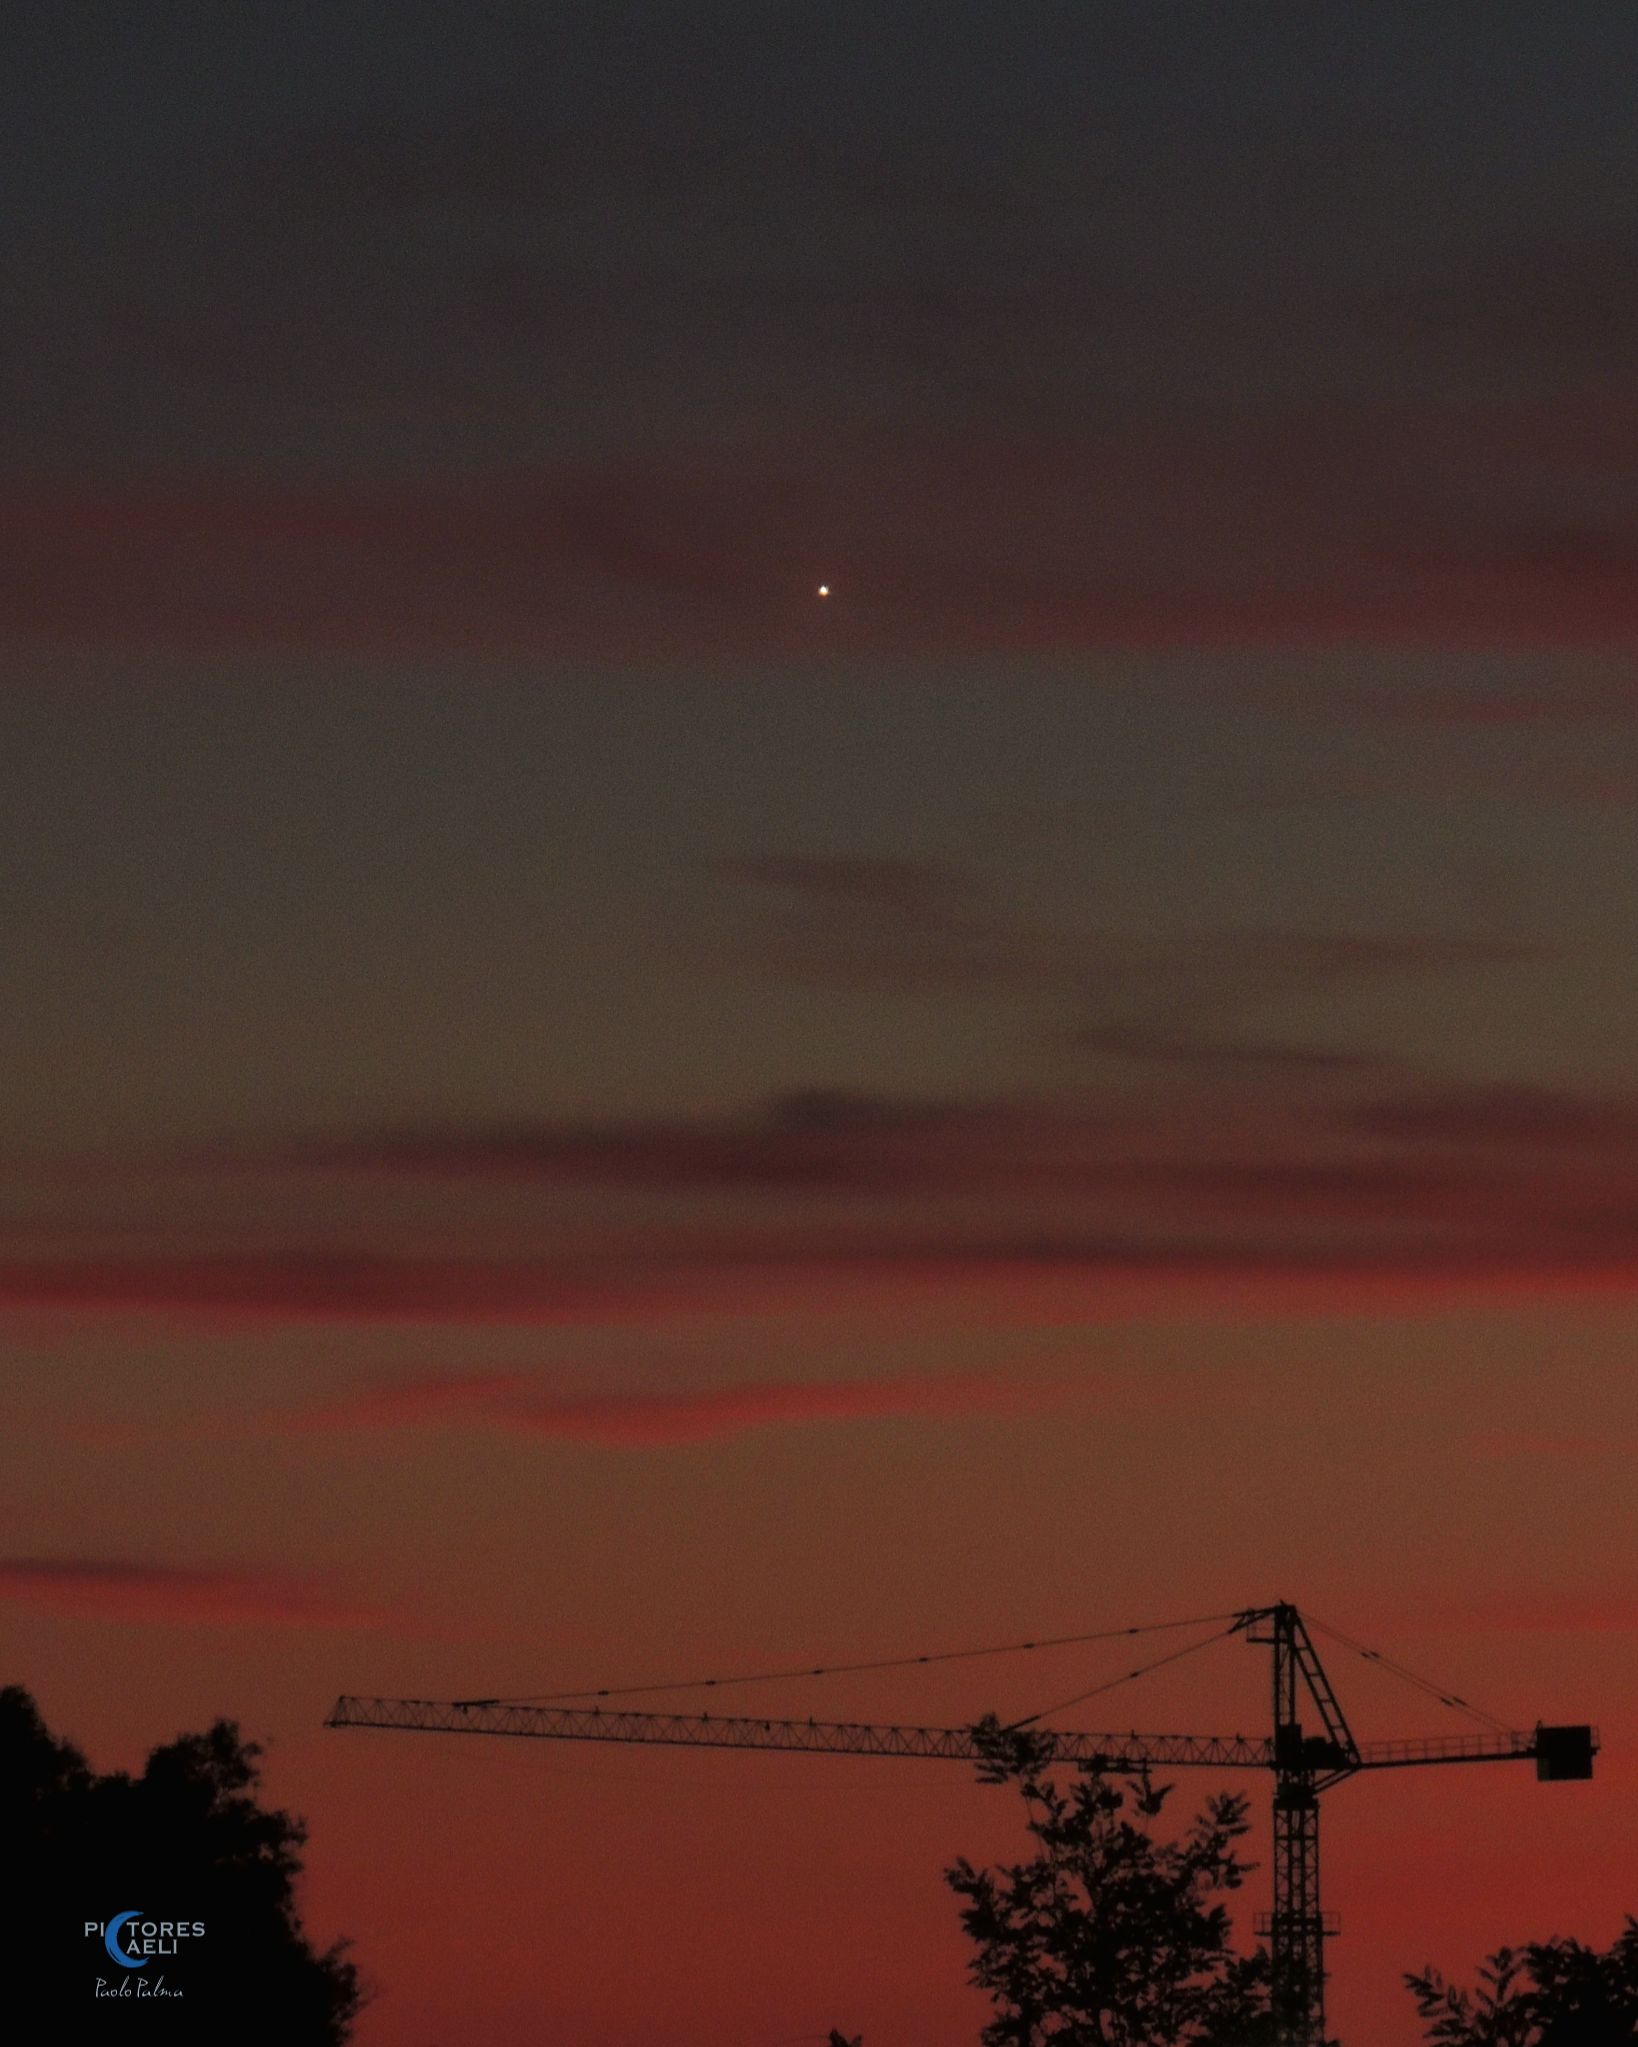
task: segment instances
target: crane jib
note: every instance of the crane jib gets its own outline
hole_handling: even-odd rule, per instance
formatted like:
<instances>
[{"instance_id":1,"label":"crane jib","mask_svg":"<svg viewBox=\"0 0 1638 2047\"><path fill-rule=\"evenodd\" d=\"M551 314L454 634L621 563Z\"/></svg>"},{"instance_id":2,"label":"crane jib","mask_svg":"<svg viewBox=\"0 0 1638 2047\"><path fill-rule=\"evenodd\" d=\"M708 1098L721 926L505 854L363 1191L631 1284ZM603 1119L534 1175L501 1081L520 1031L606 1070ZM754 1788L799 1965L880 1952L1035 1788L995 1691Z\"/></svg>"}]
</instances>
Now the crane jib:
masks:
<instances>
[{"instance_id":1,"label":"crane jib","mask_svg":"<svg viewBox=\"0 0 1638 2047\"><path fill-rule=\"evenodd\" d=\"M496 1702L463 1703L345 1696L338 1701L326 1725L409 1731L454 1732L814 1753L916 1757L977 1762L984 1758L971 1728L772 1719L748 1716L652 1714L621 1709L533 1707ZM1266 1737L1050 1731L1055 1758L1124 1772L1156 1767L1272 1768L1272 1745Z\"/></svg>"},{"instance_id":2,"label":"crane jib","mask_svg":"<svg viewBox=\"0 0 1638 2047\"><path fill-rule=\"evenodd\" d=\"M983 1756L970 1728L774 1719L757 1716L654 1714L621 1709L536 1707L499 1702L434 1701L343 1695L326 1720L328 1727L518 1736L556 1739L977 1761ZM1323 1774L1485 1761L1535 1760L1545 1782L1589 1777L1598 1744L1596 1729L1572 1725L1511 1732L1371 1742L1358 1745L1356 1762L1320 1744L1310 1754ZM1050 1730L1057 1760L1118 1771L1157 1767L1275 1769L1274 1743L1267 1737Z\"/></svg>"}]
</instances>

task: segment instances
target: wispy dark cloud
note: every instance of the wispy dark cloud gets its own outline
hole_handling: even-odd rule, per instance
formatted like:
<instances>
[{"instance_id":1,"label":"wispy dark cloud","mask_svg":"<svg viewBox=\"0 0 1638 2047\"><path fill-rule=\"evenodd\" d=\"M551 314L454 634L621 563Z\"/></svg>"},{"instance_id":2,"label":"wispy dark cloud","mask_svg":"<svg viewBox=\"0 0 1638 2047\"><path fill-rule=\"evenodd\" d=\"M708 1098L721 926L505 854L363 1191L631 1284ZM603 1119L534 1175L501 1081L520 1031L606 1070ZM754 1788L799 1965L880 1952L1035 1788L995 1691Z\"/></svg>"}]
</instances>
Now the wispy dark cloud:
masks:
<instances>
[{"instance_id":1,"label":"wispy dark cloud","mask_svg":"<svg viewBox=\"0 0 1638 2047\"><path fill-rule=\"evenodd\" d=\"M1049 1202L1063 1218L1067 1205L1141 1214L1153 1224L1206 1214L1354 1216L1458 1197L1490 1214L1505 1212L1494 1171L1455 1160L1383 1159L1334 1143L1314 1111L1259 1110L1212 1134L1212 1107L1188 1099L1146 1110L1087 1099L935 1101L810 1090L738 1115L603 1125L530 1123L483 1128L386 1129L296 1147L218 1156L228 1172L256 1176L311 1172L433 1182L487 1181L685 1195L696 1192L776 1196L810 1207L818 1195L831 1221L807 1224L809 1244L861 1255L846 1219L861 1197L879 1207L882 1254L890 1256L917 1210L934 1201L994 1220ZM767 1210L768 1236L738 1239L746 1254L779 1259L781 1237ZM711 1256L710 1240L694 1239L693 1255ZM732 1259L733 1243L718 1240L719 1255Z\"/></svg>"},{"instance_id":2,"label":"wispy dark cloud","mask_svg":"<svg viewBox=\"0 0 1638 2047\"><path fill-rule=\"evenodd\" d=\"M538 1378L522 1374L425 1378L375 1386L347 1399L270 1416L266 1425L276 1432L332 1434L419 1428L466 1428L620 1448L646 1448L731 1438L755 1430L871 1420L917 1418L953 1420L1033 1414L1097 1399L1135 1401L1141 1397L1131 1384L1117 1388L994 1372L913 1379L885 1376L863 1379L754 1382L701 1390L570 1393L544 1386Z\"/></svg>"},{"instance_id":3,"label":"wispy dark cloud","mask_svg":"<svg viewBox=\"0 0 1638 2047\"><path fill-rule=\"evenodd\" d=\"M810 910L880 918L917 927L961 927L982 919L983 884L975 873L953 863L903 857L771 854L722 862L719 871L724 878Z\"/></svg>"},{"instance_id":4,"label":"wispy dark cloud","mask_svg":"<svg viewBox=\"0 0 1638 2047\"><path fill-rule=\"evenodd\" d=\"M1289 1078L1355 1076L1381 1071L1392 1063L1369 1051L1338 1046L1216 1035L1179 1019L1144 1022L1087 1024L1068 1033L1068 1043L1076 1049L1152 1067L1200 1075L1265 1075Z\"/></svg>"},{"instance_id":5,"label":"wispy dark cloud","mask_svg":"<svg viewBox=\"0 0 1638 2047\"><path fill-rule=\"evenodd\" d=\"M390 1128L238 1160L241 1166L291 1166L458 1179L468 1177L619 1188L815 1191L885 1194L958 1190L966 1178L991 1186L1011 1168L1021 1180L1073 1173L1076 1154L1090 1173L1103 1120L1094 1112L1032 1111L1028 1105L890 1098L846 1090L811 1089L787 1094L750 1113L598 1124L538 1120L474 1127Z\"/></svg>"},{"instance_id":6,"label":"wispy dark cloud","mask_svg":"<svg viewBox=\"0 0 1638 2047\"><path fill-rule=\"evenodd\" d=\"M1278 698L1282 708L1401 726L1460 732L1479 730L1521 730L1531 735L1552 727L1594 731L1631 723L1638 715L1638 671L1614 681L1575 675L1550 676L1522 685L1487 686L1427 680L1411 686L1340 686L1321 691L1284 690Z\"/></svg>"},{"instance_id":7,"label":"wispy dark cloud","mask_svg":"<svg viewBox=\"0 0 1638 2047\"><path fill-rule=\"evenodd\" d=\"M292 1319L548 1324L599 1323L685 1311L698 1304L698 1289L662 1261L587 1268L548 1258L538 1261L381 1254L340 1248L316 1251L302 1246L244 1255L216 1250L110 1258L86 1257L0 1262L0 1307L188 1317L212 1321Z\"/></svg>"},{"instance_id":8,"label":"wispy dark cloud","mask_svg":"<svg viewBox=\"0 0 1638 2047\"><path fill-rule=\"evenodd\" d=\"M1626 1099L1602 1097L1536 1085L1477 1086L1405 1092L1364 1102L1349 1112L1352 1126L1364 1134L1423 1144L1526 1152L1590 1146L1638 1155L1638 1104Z\"/></svg>"},{"instance_id":9,"label":"wispy dark cloud","mask_svg":"<svg viewBox=\"0 0 1638 2047\"><path fill-rule=\"evenodd\" d=\"M388 1624L380 1609L340 1600L309 1583L274 1572L186 1566L94 1556L15 1556L0 1557L0 1600L68 1618L168 1626L217 1626L370 1629Z\"/></svg>"},{"instance_id":10,"label":"wispy dark cloud","mask_svg":"<svg viewBox=\"0 0 1638 2047\"><path fill-rule=\"evenodd\" d=\"M782 977L852 987L881 987L927 993L976 992L1052 993L1081 980L1115 950L1134 950L1104 934L1057 930L995 899L979 874L951 861L782 853L723 861L718 870L742 919L723 940L727 961Z\"/></svg>"},{"instance_id":11,"label":"wispy dark cloud","mask_svg":"<svg viewBox=\"0 0 1638 2047\"><path fill-rule=\"evenodd\" d=\"M1414 1177L1251 1173L1195 1175L1193 1191L1234 1216L1215 1231L1152 1228L1153 1235L950 1232L721 1234L687 1253L636 1247L620 1266L564 1275L564 1260L337 1259L327 1279L304 1257L77 1260L0 1267L0 1307L226 1326L302 1322L574 1328L842 1312L874 1304L1003 1324L1104 1323L1165 1314L1250 1317L1384 1312L1447 1301L1628 1297L1638 1290L1634 1193L1589 1215L1514 1196L1512 1215L1493 1196L1435 1201ZM1175 1207L1176 1174L1165 1174L1161 1208ZM1343 1217L1360 1224L1339 1245L1333 1225Z\"/></svg>"},{"instance_id":12,"label":"wispy dark cloud","mask_svg":"<svg viewBox=\"0 0 1638 2047\"><path fill-rule=\"evenodd\" d=\"M1230 933L1211 941L1231 967L1237 967L1264 987L1287 984L1303 986L1376 977L1436 975L1469 969L1524 966L1552 957L1555 948L1539 940L1462 934L1256 929Z\"/></svg>"},{"instance_id":13,"label":"wispy dark cloud","mask_svg":"<svg viewBox=\"0 0 1638 2047\"><path fill-rule=\"evenodd\" d=\"M843 987L931 993L1004 992L1102 1009L1083 1026L1083 1047L1134 1056L1148 1043L1161 1058L1164 1045L1221 1044L1225 1067L1237 1042L1246 1044L1248 1066L1262 1034L1232 1032L1235 1012L1244 1005L1373 982L1411 981L1536 966L1555 958L1554 945L1532 937L1444 932L1248 926L1159 933L1052 923L1000 900L975 871L947 861L781 854L725 861L718 871L743 901L744 921L722 941L726 959L775 975ZM1303 1062L1301 1045L1291 1047L1293 1068ZM1316 1065L1330 1056L1328 1048L1316 1048Z\"/></svg>"}]
</instances>

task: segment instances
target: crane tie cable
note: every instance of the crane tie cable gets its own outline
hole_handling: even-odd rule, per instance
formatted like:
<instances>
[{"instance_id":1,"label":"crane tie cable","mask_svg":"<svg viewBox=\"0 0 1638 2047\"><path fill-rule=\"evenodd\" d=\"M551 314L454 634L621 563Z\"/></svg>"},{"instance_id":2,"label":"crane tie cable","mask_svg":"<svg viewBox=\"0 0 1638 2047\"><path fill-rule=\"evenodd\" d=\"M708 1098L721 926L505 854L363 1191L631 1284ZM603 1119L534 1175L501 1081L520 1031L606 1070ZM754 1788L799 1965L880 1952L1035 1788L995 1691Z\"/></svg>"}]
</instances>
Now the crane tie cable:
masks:
<instances>
[{"instance_id":1,"label":"crane tie cable","mask_svg":"<svg viewBox=\"0 0 1638 2047\"><path fill-rule=\"evenodd\" d=\"M1227 1620L1238 1626L1241 1615L1215 1615L980 1647L821 1666L802 1666L744 1674L529 1695L512 1694L453 1702L464 1707L530 1703L548 1704L699 1689L915 1667L1040 1650L1201 1626Z\"/></svg>"},{"instance_id":2,"label":"crane tie cable","mask_svg":"<svg viewBox=\"0 0 1638 2047\"><path fill-rule=\"evenodd\" d=\"M1461 1712L1496 1732L1511 1732L1510 1726L1484 1709L1473 1705L1453 1692L1379 1652L1360 1643L1311 1613L1305 1613L1305 1618L1312 1626L1370 1662L1374 1663L1446 1706Z\"/></svg>"},{"instance_id":3,"label":"crane tie cable","mask_svg":"<svg viewBox=\"0 0 1638 2047\"><path fill-rule=\"evenodd\" d=\"M1200 1650L1226 1638L1240 1629L1240 1617L1236 1616L1229 1626L1146 1664L1058 1702L1010 1724L1009 1731L1016 1731L1031 1725L1048 1716L1107 1692L1193 1654Z\"/></svg>"}]
</instances>

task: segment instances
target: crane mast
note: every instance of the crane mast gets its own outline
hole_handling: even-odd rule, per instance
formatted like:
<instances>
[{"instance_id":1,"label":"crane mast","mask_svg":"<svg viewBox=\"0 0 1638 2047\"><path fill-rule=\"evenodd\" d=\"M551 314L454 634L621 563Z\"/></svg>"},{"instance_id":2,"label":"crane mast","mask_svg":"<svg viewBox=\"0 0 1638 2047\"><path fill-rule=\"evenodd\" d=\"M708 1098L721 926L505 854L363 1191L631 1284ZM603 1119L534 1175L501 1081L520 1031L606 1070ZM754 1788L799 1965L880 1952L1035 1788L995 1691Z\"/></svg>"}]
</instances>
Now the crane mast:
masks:
<instances>
[{"instance_id":1,"label":"crane mast","mask_svg":"<svg viewBox=\"0 0 1638 2047\"><path fill-rule=\"evenodd\" d=\"M1321 1907L1318 1800L1325 1791L1357 1773L1428 1765L1533 1760L1544 1782L1590 1778L1599 1740L1592 1726L1568 1725L1361 1744L1354 1738L1299 1609L1284 1602L1238 1614L1232 1630L1271 1651L1272 1732L1266 1736L1040 1730L1051 1741L1053 1761L1117 1773L1179 1767L1270 1771L1273 1778L1273 1906L1255 1925L1269 1940L1271 2003L1281 2047L1325 2047L1325 1941L1339 1929L1336 1916ZM966 1761L984 1760L972 1728L731 1715L658 1713L632 1709L491 1699L438 1701L342 1695L325 1722L330 1727Z\"/></svg>"},{"instance_id":2,"label":"crane mast","mask_svg":"<svg viewBox=\"0 0 1638 2047\"><path fill-rule=\"evenodd\" d=\"M1256 1927L1270 1938L1272 2008L1280 2037L1304 2047L1324 2041L1324 1941L1338 1926L1322 1911L1319 1851L1319 1791L1361 1767L1362 1757L1297 1608L1282 1602L1247 1625L1248 1640L1271 1646L1273 1705L1273 1909ZM1317 1710L1321 1732L1306 1733L1301 1716L1304 1693Z\"/></svg>"}]
</instances>

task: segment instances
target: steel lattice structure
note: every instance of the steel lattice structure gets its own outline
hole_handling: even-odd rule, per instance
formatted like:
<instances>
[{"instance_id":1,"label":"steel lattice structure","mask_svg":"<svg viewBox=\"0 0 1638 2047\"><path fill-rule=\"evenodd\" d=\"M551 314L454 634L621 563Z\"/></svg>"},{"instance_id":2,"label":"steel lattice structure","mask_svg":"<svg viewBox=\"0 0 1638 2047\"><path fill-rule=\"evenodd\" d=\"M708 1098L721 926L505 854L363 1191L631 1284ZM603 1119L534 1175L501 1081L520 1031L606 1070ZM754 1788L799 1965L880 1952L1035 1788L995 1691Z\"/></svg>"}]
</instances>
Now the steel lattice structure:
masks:
<instances>
[{"instance_id":1,"label":"steel lattice structure","mask_svg":"<svg viewBox=\"0 0 1638 2047\"><path fill-rule=\"evenodd\" d=\"M326 1723L333 1727L358 1727L720 1748L978 1761L982 1756L970 1728L797 1720L743 1716L656 1714L624 1709L539 1707L499 1702L441 1702L343 1696ZM1121 1773L1156 1765L1250 1769L1271 1767L1272 1745L1265 1737L1208 1737L1173 1734L1051 1732L1055 1759Z\"/></svg>"},{"instance_id":2,"label":"steel lattice structure","mask_svg":"<svg viewBox=\"0 0 1638 2047\"><path fill-rule=\"evenodd\" d=\"M1055 1761L1118 1773L1177 1767L1269 1771L1273 1774L1274 1909L1258 1919L1257 1930L1270 1938L1272 2001L1284 2047L1325 2047L1325 1939L1337 1931L1337 1919L1320 1904L1319 1800L1322 1793L1357 1773L1393 1768L1499 1761L1534 1761L1541 1780L1590 1778L1599 1738L1591 1726L1563 1726L1360 1744L1353 1736L1298 1608L1283 1603L1239 1614L1233 1631L1271 1649L1273 1724L1271 1736L1126 1733L1046 1730ZM334 1727L978 1762L984 1758L973 1729L730 1715L657 1713L620 1707L520 1703L503 1700L435 1701L343 1695L325 1723ZM1318 1726L1302 1721L1310 1708Z\"/></svg>"}]
</instances>

